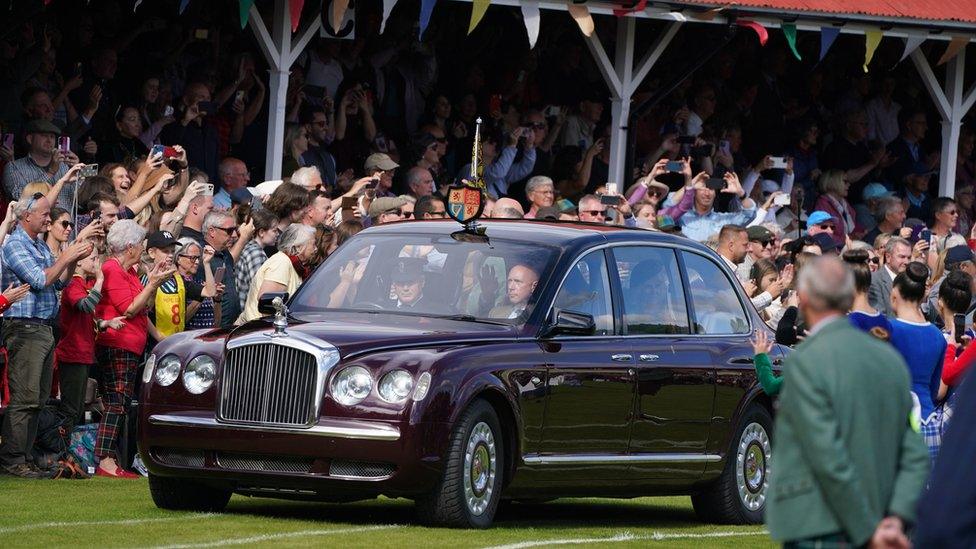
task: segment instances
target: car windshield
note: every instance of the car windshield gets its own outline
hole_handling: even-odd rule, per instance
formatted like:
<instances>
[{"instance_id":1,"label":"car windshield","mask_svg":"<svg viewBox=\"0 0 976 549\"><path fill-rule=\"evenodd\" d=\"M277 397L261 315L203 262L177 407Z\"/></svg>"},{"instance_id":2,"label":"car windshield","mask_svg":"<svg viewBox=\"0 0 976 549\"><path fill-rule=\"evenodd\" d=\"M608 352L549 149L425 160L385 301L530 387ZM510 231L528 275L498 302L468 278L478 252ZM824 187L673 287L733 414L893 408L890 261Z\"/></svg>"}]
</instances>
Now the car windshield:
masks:
<instances>
[{"instance_id":1,"label":"car windshield","mask_svg":"<svg viewBox=\"0 0 976 549\"><path fill-rule=\"evenodd\" d=\"M296 294L289 308L295 314L332 310L379 311L432 316L456 316L460 318L518 324L523 323L533 308L543 281L547 279L556 253L554 248L537 244L492 238L488 241L433 234L373 235L363 234L350 239L323 263Z\"/></svg>"}]
</instances>

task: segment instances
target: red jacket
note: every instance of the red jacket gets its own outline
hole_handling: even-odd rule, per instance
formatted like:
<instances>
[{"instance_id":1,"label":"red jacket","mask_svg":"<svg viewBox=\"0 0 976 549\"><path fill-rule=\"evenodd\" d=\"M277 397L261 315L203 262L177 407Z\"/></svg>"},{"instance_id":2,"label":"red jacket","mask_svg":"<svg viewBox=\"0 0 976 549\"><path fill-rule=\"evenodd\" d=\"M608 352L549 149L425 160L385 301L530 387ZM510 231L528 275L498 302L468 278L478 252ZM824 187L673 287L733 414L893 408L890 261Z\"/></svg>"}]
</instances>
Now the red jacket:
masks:
<instances>
[{"instance_id":1,"label":"red jacket","mask_svg":"<svg viewBox=\"0 0 976 549\"><path fill-rule=\"evenodd\" d=\"M135 267L126 272L115 258L104 261L102 268L104 278L102 298L96 309L97 318L108 320L122 316L143 289ZM108 329L97 336L97 346L125 349L130 352L141 355L145 350L148 334L148 318L146 308L127 321L121 330Z\"/></svg>"},{"instance_id":2,"label":"red jacket","mask_svg":"<svg viewBox=\"0 0 976 549\"><path fill-rule=\"evenodd\" d=\"M96 280L74 276L62 293L59 322L60 326L60 338L55 351L58 363L95 364L95 347L96 331L94 317L94 313L87 313L77 308L78 303L87 297L90 289L94 286Z\"/></svg>"}]
</instances>

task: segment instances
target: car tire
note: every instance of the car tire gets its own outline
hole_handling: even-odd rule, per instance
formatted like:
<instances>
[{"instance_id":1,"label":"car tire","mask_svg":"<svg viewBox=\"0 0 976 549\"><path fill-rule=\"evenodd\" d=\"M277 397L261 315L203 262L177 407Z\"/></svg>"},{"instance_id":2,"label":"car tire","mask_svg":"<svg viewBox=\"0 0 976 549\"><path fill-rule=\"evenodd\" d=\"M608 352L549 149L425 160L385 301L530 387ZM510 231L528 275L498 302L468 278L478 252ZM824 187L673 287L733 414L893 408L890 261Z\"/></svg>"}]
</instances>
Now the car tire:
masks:
<instances>
[{"instance_id":1,"label":"car tire","mask_svg":"<svg viewBox=\"0 0 976 549\"><path fill-rule=\"evenodd\" d=\"M150 473L148 478L152 498L157 507L162 509L205 512L219 512L225 509L232 494L231 491L218 489L181 478L161 477Z\"/></svg>"},{"instance_id":2,"label":"car tire","mask_svg":"<svg viewBox=\"0 0 976 549\"><path fill-rule=\"evenodd\" d=\"M464 528L488 528L492 523L500 501L505 459L504 455L503 434L495 410L484 400L476 400L462 415L451 436L442 477L433 491L429 495L416 499L416 509L419 519L426 524Z\"/></svg>"},{"instance_id":3,"label":"car tire","mask_svg":"<svg viewBox=\"0 0 976 549\"><path fill-rule=\"evenodd\" d=\"M703 492L692 496L693 507L698 517L707 522L729 524L757 524L762 522L768 491L771 452L772 418L764 406L754 403L749 405L738 425L721 476Z\"/></svg>"}]
</instances>

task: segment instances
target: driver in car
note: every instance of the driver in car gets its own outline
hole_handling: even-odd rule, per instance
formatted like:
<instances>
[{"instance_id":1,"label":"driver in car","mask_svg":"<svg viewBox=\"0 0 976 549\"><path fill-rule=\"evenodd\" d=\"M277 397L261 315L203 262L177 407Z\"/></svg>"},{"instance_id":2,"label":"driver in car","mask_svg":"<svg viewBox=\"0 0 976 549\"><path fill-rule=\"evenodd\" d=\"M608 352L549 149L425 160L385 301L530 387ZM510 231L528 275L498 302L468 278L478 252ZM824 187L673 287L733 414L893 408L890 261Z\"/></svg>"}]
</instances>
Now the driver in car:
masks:
<instances>
[{"instance_id":1,"label":"driver in car","mask_svg":"<svg viewBox=\"0 0 976 549\"><path fill-rule=\"evenodd\" d=\"M510 269L507 279L507 296L510 304L494 307L488 315L493 318L501 318L514 319L520 317L525 310L529 299L538 285L539 275L533 268L523 264L517 264Z\"/></svg>"},{"instance_id":2,"label":"driver in car","mask_svg":"<svg viewBox=\"0 0 976 549\"><path fill-rule=\"evenodd\" d=\"M391 276L393 292L396 298L394 308L398 310L414 310L431 312L424 299L423 291L425 282L423 267L425 262L422 258L399 258L394 265Z\"/></svg>"}]
</instances>

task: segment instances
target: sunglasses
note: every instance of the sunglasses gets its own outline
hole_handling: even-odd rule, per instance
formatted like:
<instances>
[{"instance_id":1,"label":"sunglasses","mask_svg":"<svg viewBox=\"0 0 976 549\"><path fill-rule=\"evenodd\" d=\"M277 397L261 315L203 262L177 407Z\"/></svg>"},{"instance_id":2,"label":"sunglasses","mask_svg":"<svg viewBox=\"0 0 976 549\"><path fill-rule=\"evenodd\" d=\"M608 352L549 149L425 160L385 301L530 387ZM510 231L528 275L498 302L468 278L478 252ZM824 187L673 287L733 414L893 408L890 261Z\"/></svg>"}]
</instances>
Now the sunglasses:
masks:
<instances>
[{"instance_id":1,"label":"sunglasses","mask_svg":"<svg viewBox=\"0 0 976 549\"><path fill-rule=\"evenodd\" d=\"M773 245L773 241L769 240L770 241L762 241L754 240L750 242L752 242L760 244L763 248L771 247Z\"/></svg>"},{"instance_id":2,"label":"sunglasses","mask_svg":"<svg viewBox=\"0 0 976 549\"><path fill-rule=\"evenodd\" d=\"M582 210L581 209L580 214L588 214L594 216L606 216L606 212L603 210Z\"/></svg>"},{"instance_id":3,"label":"sunglasses","mask_svg":"<svg viewBox=\"0 0 976 549\"><path fill-rule=\"evenodd\" d=\"M402 214L401 214L404 218L408 219L413 217L413 212L402 212Z\"/></svg>"},{"instance_id":4,"label":"sunglasses","mask_svg":"<svg viewBox=\"0 0 976 549\"><path fill-rule=\"evenodd\" d=\"M74 227L74 223L70 221L66 220L60 222L60 225L65 229L69 229Z\"/></svg>"},{"instance_id":5,"label":"sunglasses","mask_svg":"<svg viewBox=\"0 0 976 549\"><path fill-rule=\"evenodd\" d=\"M868 259L868 261L873 264L878 265L880 264L880 258L878 257L873 257Z\"/></svg>"},{"instance_id":6,"label":"sunglasses","mask_svg":"<svg viewBox=\"0 0 976 549\"><path fill-rule=\"evenodd\" d=\"M227 234L230 235L236 234L240 231L239 230L237 226L233 227L226 228L222 227L214 227L212 228L217 229L223 231Z\"/></svg>"},{"instance_id":7,"label":"sunglasses","mask_svg":"<svg viewBox=\"0 0 976 549\"><path fill-rule=\"evenodd\" d=\"M36 201L44 197L45 195L44 193L38 192L33 194L27 205L26 210L29 211L30 209Z\"/></svg>"}]
</instances>

